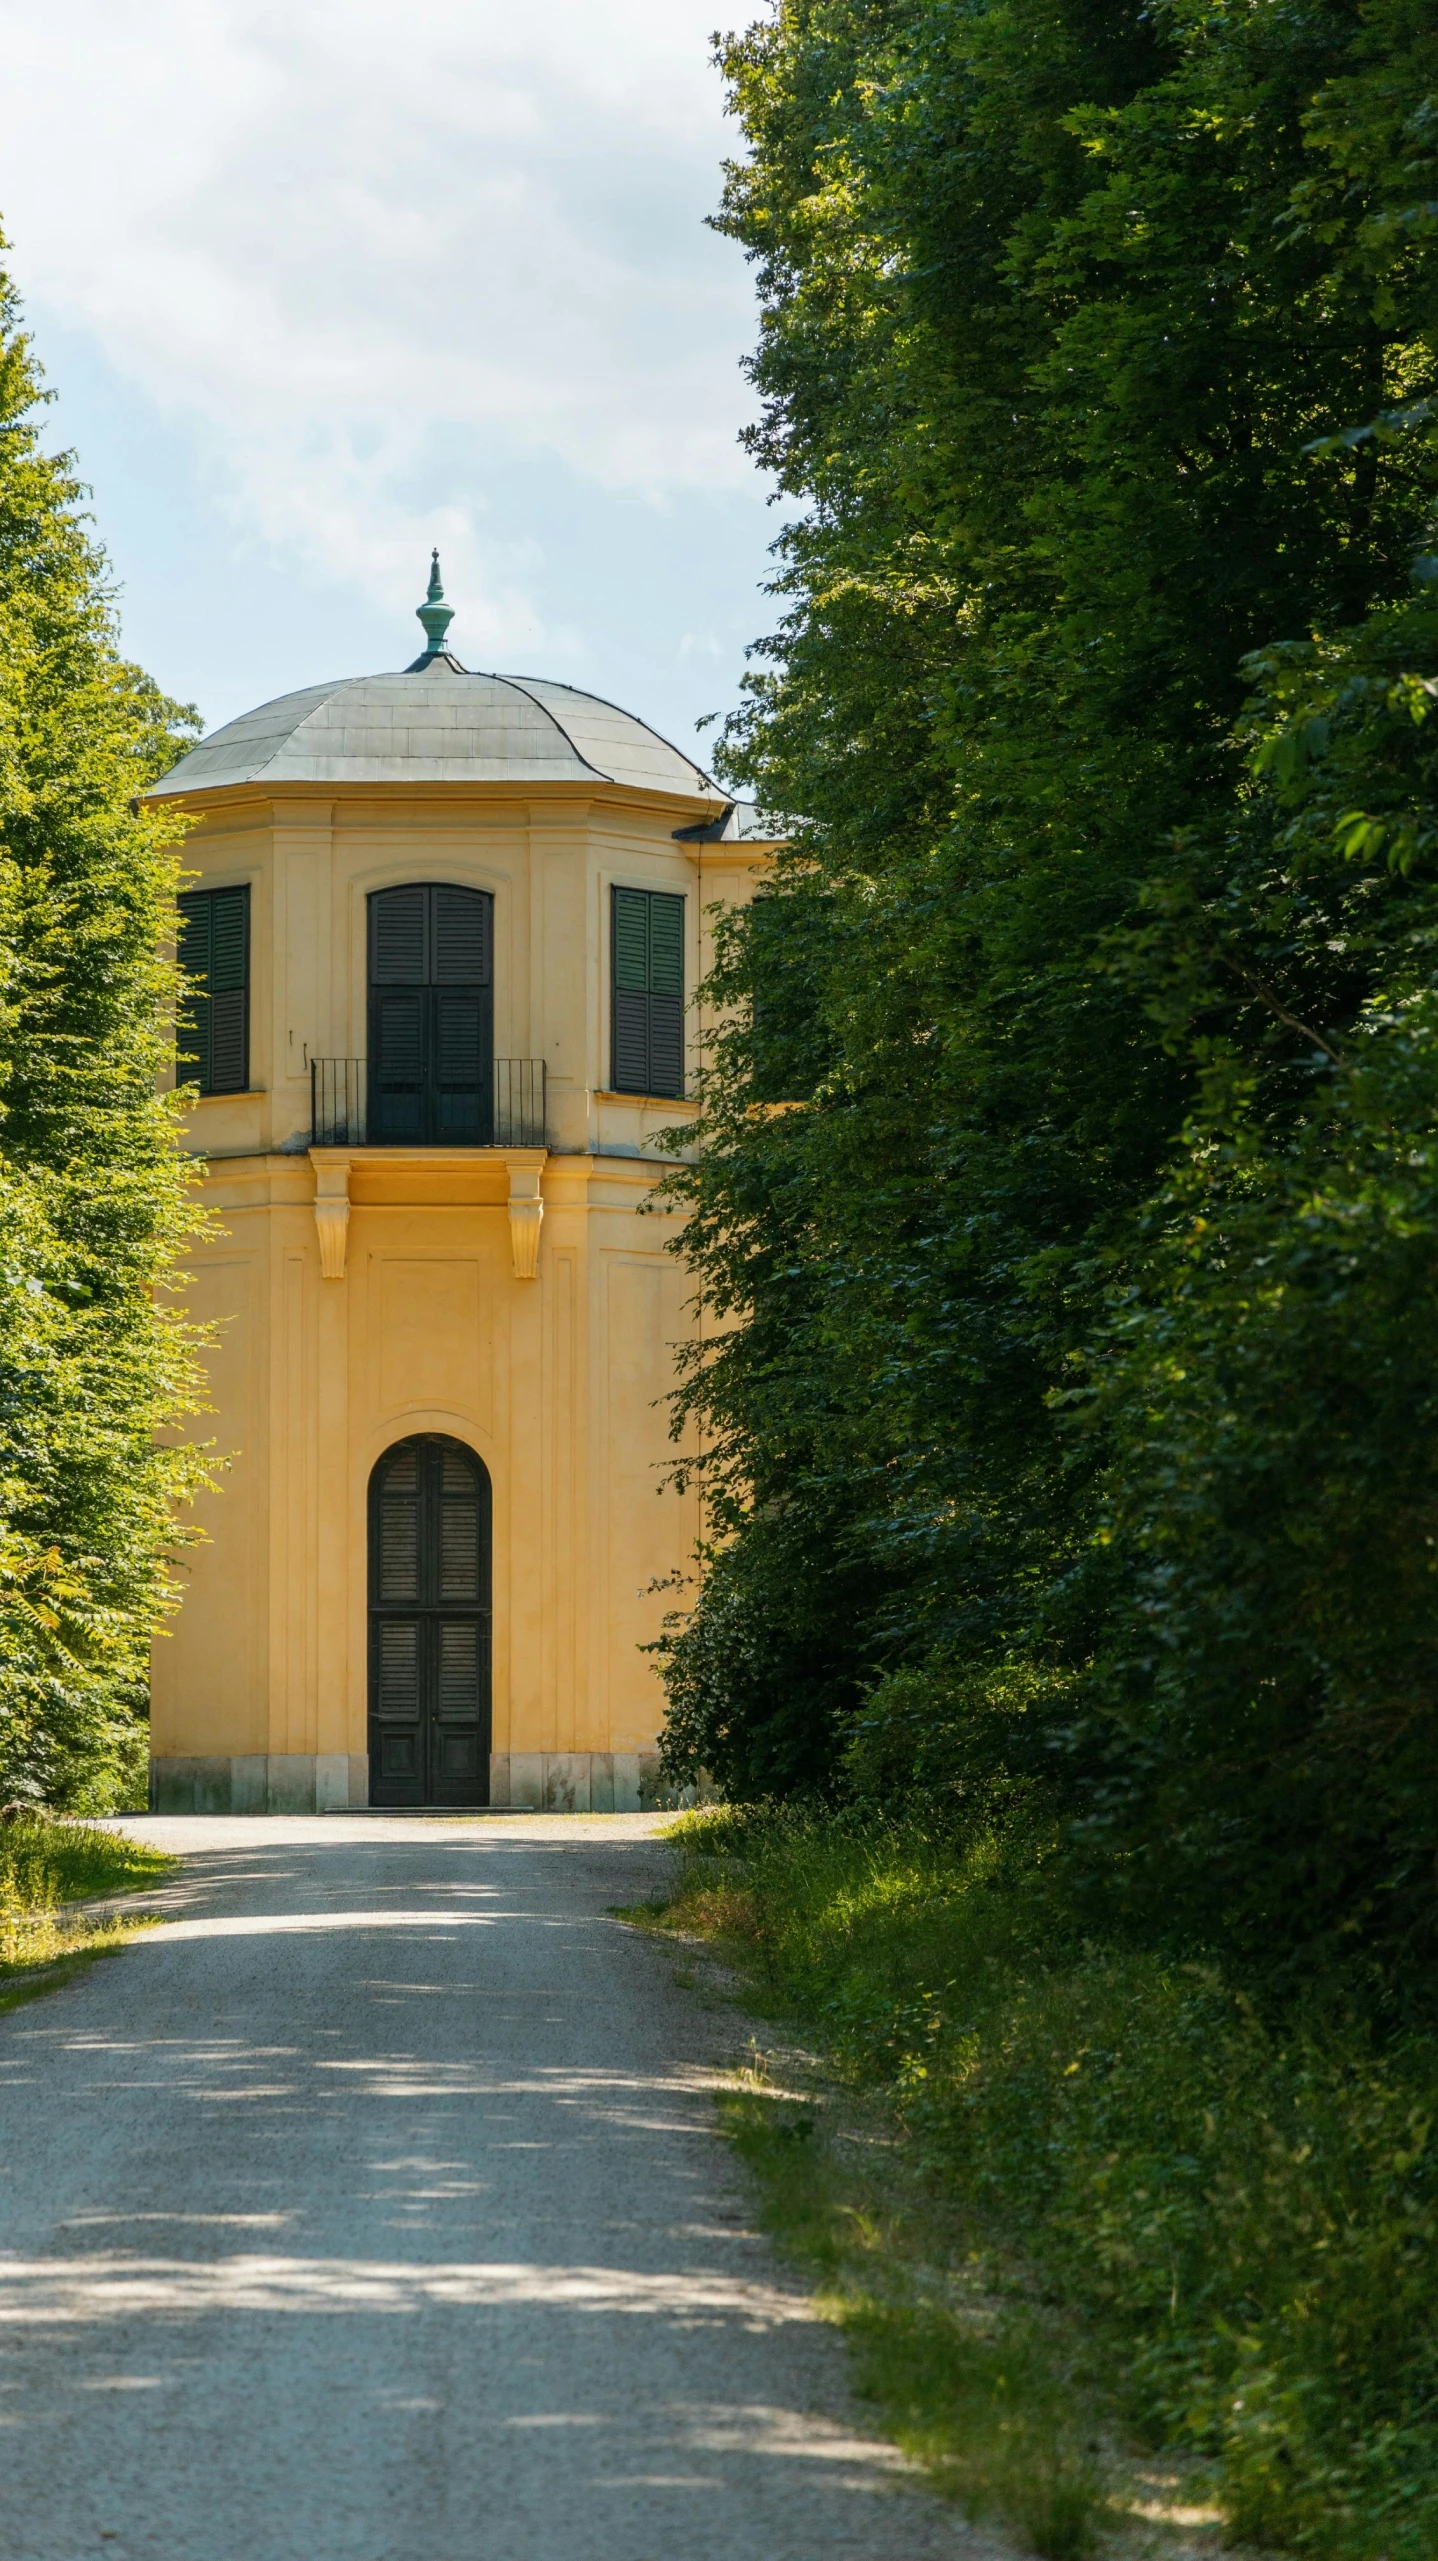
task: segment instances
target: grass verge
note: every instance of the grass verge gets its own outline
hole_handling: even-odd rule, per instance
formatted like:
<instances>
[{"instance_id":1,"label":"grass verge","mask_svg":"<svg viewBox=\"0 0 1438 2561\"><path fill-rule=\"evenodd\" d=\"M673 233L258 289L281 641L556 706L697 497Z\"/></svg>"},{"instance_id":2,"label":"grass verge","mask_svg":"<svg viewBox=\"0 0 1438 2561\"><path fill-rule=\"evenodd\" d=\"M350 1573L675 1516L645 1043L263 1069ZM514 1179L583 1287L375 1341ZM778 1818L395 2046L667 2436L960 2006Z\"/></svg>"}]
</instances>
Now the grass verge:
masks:
<instances>
[{"instance_id":1,"label":"grass verge","mask_svg":"<svg viewBox=\"0 0 1438 2561\"><path fill-rule=\"evenodd\" d=\"M66 1907L141 1890L174 1872L179 1861L86 1823L66 1821L39 1810L12 1814L0 1824L0 2012L59 1987L93 1959L116 1952L137 1929L153 1925L147 1917L89 1913Z\"/></svg>"},{"instance_id":2,"label":"grass verge","mask_svg":"<svg viewBox=\"0 0 1438 2561\"><path fill-rule=\"evenodd\" d=\"M840 2100L752 2084L729 2102L729 2134L757 2171L771 2228L807 2265L856 2345L860 2375L894 2435L975 2512L1001 2515L1052 2561L1083 2555L1108 2531L1188 2541L1216 2499L1229 2540L1343 2561L1435 2561L1438 2549L1438 2297L1431 2278L1438 2225L1438 2044L1416 2035L1380 2047L1357 2019L1329 2014L1267 2021L1214 1969L1081 1940L1046 1882L1039 1853L991 1839L963 1846L918 1825L717 1812L676 1826L682 1864L660 1925L719 1945L761 2011L802 2024Z\"/></svg>"},{"instance_id":3,"label":"grass verge","mask_svg":"<svg viewBox=\"0 0 1438 2561\"><path fill-rule=\"evenodd\" d=\"M848 2335L857 2389L879 2412L887 2434L975 2519L997 2518L1015 2527L1043 2561L1084 2561L1098 2546L1123 2466L1115 2458L1099 2394L1078 2370L1071 2338L943 2211L941 2200L923 2193L882 2128L813 2077L803 2056L756 2053L737 2090L719 2099L722 2130L755 2176L764 2224L788 2256L800 2263L823 2309Z\"/></svg>"}]
</instances>

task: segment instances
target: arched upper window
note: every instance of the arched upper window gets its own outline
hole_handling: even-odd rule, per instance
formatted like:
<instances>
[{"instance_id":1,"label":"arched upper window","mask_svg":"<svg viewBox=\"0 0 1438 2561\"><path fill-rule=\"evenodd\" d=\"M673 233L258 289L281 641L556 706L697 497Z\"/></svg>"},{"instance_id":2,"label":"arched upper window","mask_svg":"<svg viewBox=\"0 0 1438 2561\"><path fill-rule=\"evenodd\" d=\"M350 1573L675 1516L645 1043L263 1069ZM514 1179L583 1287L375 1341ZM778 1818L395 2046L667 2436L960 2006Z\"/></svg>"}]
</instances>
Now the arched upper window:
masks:
<instances>
[{"instance_id":1,"label":"arched upper window","mask_svg":"<svg viewBox=\"0 0 1438 2561\"><path fill-rule=\"evenodd\" d=\"M493 897L488 893L442 883L405 885L374 893L369 900L369 1136L372 1143L483 1145L493 1143Z\"/></svg>"}]
</instances>

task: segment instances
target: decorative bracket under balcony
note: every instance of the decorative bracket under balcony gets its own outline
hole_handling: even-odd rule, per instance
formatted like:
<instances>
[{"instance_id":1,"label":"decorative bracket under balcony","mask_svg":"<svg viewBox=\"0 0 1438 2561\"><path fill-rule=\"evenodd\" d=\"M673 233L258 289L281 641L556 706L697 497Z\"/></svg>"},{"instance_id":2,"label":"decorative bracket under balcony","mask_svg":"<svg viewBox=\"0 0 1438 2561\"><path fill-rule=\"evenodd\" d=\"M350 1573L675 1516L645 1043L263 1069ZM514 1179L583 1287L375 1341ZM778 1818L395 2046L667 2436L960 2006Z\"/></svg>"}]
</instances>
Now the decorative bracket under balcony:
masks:
<instances>
[{"instance_id":1,"label":"decorative bracket under balcony","mask_svg":"<svg viewBox=\"0 0 1438 2561\"><path fill-rule=\"evenodd\" d=\"M540 1150L508 1155L510 1240L514 1273L518 1280L536 1279L540 1234L544 1214L541 1181L545 1152Z\"/></svg>"},{"instance_id":2,"label":"decorative bracket under balcony","mask_svg":"<svg viewBox=\"0 0 1438 2561\"><path fill-rule=\"evenodd\" d=\"M542 1148L492 1151L506 1166L508 1182L508 1212L512 1265L516 1279L536 1280L543 1213L542 1175L548 1152ZM323 1279L341 1281L345 1278L350 1210L349 1183L352 1154L349 1149L311 1149L316 1181L314 1209ZM403 1155L409 1164L432 1162L438 1150L384 1151ZM458 1161L470 1165L482 1159L478 1151L466 1151ZM365 1151L372 1163L383 1161L379 1151Z\"/></svg>"},{"instance_id":3,"label":"decorative bracket under balcony","mask_svg":"<svg viewBox=\"0 0 1438 2561\"><path fill-rule=\"evenodd\" d=\"M345 1276L350 1205L348 1193L349 1159L347 1155L327 1155L313 1160L316 1167L316 1187L314 1212L318 1235L322 1276L326 1280L343 1280Z\"/></svg>"}]
</instances>

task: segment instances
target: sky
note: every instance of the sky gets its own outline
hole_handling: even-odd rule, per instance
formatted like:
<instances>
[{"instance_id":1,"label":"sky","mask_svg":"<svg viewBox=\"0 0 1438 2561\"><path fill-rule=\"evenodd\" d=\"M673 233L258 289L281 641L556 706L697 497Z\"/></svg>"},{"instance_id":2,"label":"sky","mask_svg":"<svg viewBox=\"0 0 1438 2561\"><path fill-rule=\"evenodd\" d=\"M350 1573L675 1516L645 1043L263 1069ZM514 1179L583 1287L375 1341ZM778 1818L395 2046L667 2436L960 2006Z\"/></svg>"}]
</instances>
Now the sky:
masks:
<instances>
[{"instance_id":1,"label":"sky","mask_svg":"<svg viewBox=\"0 0 1438 2561\"><path fill-rule=\"evenodd\" d=\"M756 335L751 278L741 250L704 226L738 142L711 57L714 0L422 0L66 0L0 0L7 103L0 208L11 273L52 391L45 442L74 448L117 583L124 648L212 726L302 684L405 665L423 644L414 616L438 544L457 655L470 667L552 676L617 700L693 751L696 721L735 703L746 648L774 615L761 591L778 517L737 437L755 404L739 362Z\"/></svg>"}]
</instances>

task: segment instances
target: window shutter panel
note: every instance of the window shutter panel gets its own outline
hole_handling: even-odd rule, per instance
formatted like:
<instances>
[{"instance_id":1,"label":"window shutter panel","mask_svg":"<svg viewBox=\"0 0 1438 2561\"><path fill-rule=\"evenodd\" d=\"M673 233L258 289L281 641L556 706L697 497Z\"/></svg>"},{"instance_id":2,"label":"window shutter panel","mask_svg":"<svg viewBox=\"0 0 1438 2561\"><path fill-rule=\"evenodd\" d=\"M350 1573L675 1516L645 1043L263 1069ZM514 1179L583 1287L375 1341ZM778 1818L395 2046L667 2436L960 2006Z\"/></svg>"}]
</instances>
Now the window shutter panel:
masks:
<instances>
[{"instance_id":1,"label":"window shutter panel","mask_svg":"<svg viewBox=\"0 0 1438 2561\"><path fill-rule=\"evenodd\" d=\"M683 998L683 955L684 901L682 897L652 892L649 897L650 959L649 985L653 993Z\"/></svg>"},{"instance_id":2,"label":"window shutter panel","mask_svg":"<svg viewBox=\"0 0 1438 2561\"><path fill-rule=\"evenodd\" d=\"M245 988L248 976L249 894L247 887L212 892L210 983L212 994L238 992Z\"/></svg>"},{"instance_id":3,"label":"window shutter panel","mask_svg":"<svg viewBox=\"0 0 1438 2561\"><path fill-rule=\"evenodd\" d=\"M444 1499L441 1505L439 1590L441 1601L475 1603L481 1601L480 1578L481 1563L478 1504L472 1489L466 1489L466 1500Z\"/></svg>"},{"instance_id":4,"label":"window shutter panel","mask_svg":"<svg viewBox=\"0 0 1438 2561\"><path fill-rule=\"evenodd\" d=\"M210 1020L210 1074L208 1090L212 1093L243 1092L247 1085L246 1059L247 1005L245 991L239 990L212 995L209 1002Z\"/></svg>"},{"instance_id":5,"label":"window shutter panel","mask_svg":"<svg viewBox=\"0 0 1438 2561\"><path fill-rule=\"evenodd\" d=\"M374 1136L382 1143L418 1142L423 1136L424 1068L424 992L380 991L376 992L371 1001L371 1114Z\"/></svg>"},{"instance_id":6,"label":"window shutter panel","mask_svg":"<svg viewBox=\"0 0 1438 2561\"><path fill-rule=\"evenodd\" d=\"M249 947L250 894L248 885L212 892L210 983L210 1090L215 1093L244 1091L248 1085Z\"/></svg>"},{"instance_id":7,"label":"window shutter panel","mask_svg":"<svg viewBox=\"0 0 1438 2561\"><path fill-rule=\"evenodd\" d=\"M187 893L179 899L178 961L191 983L182 996L177 1023L177 1082L197 1081L202 1093L210 1090L210 1008L207 994L210 976L212 898L209 893Z\"/></svg>"},{"instance_id":8,"label":"window shutter panel","mask_svg":"<svg viewBox=\"0 0 1438 2561\"><path fill-rule=\"evenodd\" d=\"M475 1086L479 1075L483 1008L478 992L447 990L440 992L436 1014L437 1028L436 1057L441 1085Z\"/></svg>"},{"instance_id":9,"label":"window shutter panel","mask_svg":"<svg viewBox=\"0 0 1438 2561\"><path fill-rule=\"evenodd\" d=\"M249 886L186 894L180 901L179 959L196 984L183 1013L177 1061L182 1072L195 1072L202 1094L217 1094L244 1091L248 1085L249 947Z\"/></svg>"},{"instance_id":10,"label":"window shutter panel","mask_svg":"<svg viewBox=\"0 0 1438 2561\"><path fill-rule=\"evenodd\" d=\"M210 970L210 930L212 903L209 893L186 893L178 901L180 920L178 956L182 967L189 974L208 982Z\"/></svg>"},{"instance_id":11,"label":"window shutter panel","mask_svg":"<svg viewBox=\"0 0 1438 2561\"><path fill-rule=\"evenodd\" d=\"M437 1712L440 1721L455 1719L471 1721L478 1717L482 1704L480 1684L480 1629L474 1620L441 1622L439 1629L439 1650Z\"/></svg>"},{"instance_id":12,"label":"window shutter panel","mask_svg":"<svg viewBox=\"0 0 1438 2561\"><path fill-rule=\"evenodd\" d=\"M436 1136L450 1141L477 1143L486 1135L488 1120L488 1024L489 1002L487 991L443 987L434 991Z\"/></svg>"},{"instance_id":13,"label":"window shutter panel","mask_svg":"<svg viewBox=\"0 0 1438 2561\"><path fill-rule=\"evenodd\" d=\"M684 1060L684 984L683 949L685 901L680 896L651 892L649 900L650 993L650 1091L657 1095L682 1096Z\"/></svg>"},{"instance_id":14,"label":"window shutter panel","mask_svg":"<svg viewBox=\"0 0 1438 2561\"><path fill-rule=\"evenodd\" d=\"M419 1525L417 1499L396 1497L388 1488L381 1506L380 1573L380 1597L387 1602L418 1601Z\"/></svg>"},{"instance_id":15,"label":"window shutter panel","mask_svg":"<svg viewBox=\"0 0 1438 2561\"><path fill-rule=\"evenodd\" d=\"M385 992L378 1000L378 1015L382 1031L382 1081L401 1089L418 1089L423 1069L423 1008L419 992Z\"/></svg>"},{"instance_id":16,"label":"window shutter panel","mask_svg":"<svg viewBox=\"0 0 1438 2561\"><path fill-rule=\"evenodd\" d=\"M684 899L674 894L614 888L612 908L612 1083L615 1091L678 1096L683 1093L684 1019L683 970Z\"/></svg>"},{"instance_id":17,"label":"window shutter panel","mask_svg":"<svg viewBox=\"0 0 1438 2561\"><path fill-rule=\"evenodd\" d=\"M649 999L647 995L630 993L616 989L613 996L612 1009L613 1054L612 1083L616 1092L646 1093L649 1089L648 1050Z\"/></svg>"},{"instance_id":18,"label":"window shutter panel","mask_svg":"<svg viewBox=\"0 0 1438 2561\"><path fill-rule=\"evenodd\" d=\"M379 1631L379 1648L377 1713L381 1718L394 1717L408 1721L417 1717L420 1709L419 1644L420 1629L416 1620L384 1622Z\"/></svg>"},{"instance_id":19,"label":"window shutter panel","mask_svg":"<svg viewBox=\"0 0 1438 2561\"><path fill-rule=\"evenodd\" d=\"M616 887L613 893L613 978L616 989L637 993L648 993L648 893Z\"/></svg>"},{"instance_id":20,"label":"window shutter panel","mask_svg":"<svg viewBox=\"0 0 1438 2561\"><path fill-rule=\"evenodd\" d=\"M427 891L418 885L379 892L370 899L370 976L373 989L370 1010L370 1071L372 1136L382 1143L416 1143L424 1138L425 1000L422 992L428 975Z\"/></svg>"},{"instance_id":21,"label":"window shutter panel","mask_svg":"<svg viewBox=\"0 0 1438 2561\"><path fill-rule=\"evenodd\" d=\"M655 993L650 999L650 1063L649 1092L657 1096L682 1097L684 1061L684 1009L681 997Z\"/></svg>"},{"instance_id":22,"label":"window shutter panel","mask_svg":"<svg viewBox=\"0 0 1438 2561\"><path fill-rule=\"evenodd\" d=\"M385 1602L419 1602L420 1517L421 1491L417 1451L412 1443L400 1446L386 1469L379 1497L379 1536L377 1545L378 1597Z\"/></svg>"},{"instance_id":23,"label":"window shutter panel","mask_svg":"<svg viewBox=\"0 0 1438 2561\"><path fill-rule=\"evenodd\" d=\"M424 985L427 981L427 891L422 887L402 887L378 893L370 899L371 933L370 974L372 984Z\"/></svg>"},{"instance_id":24,"label":"window shutter panel","mask_svg":"<svg viewBox=\"0 0 1438 2561\"><path fill-rule=\"evenodd\" d=\"M492 898L487 894L441 884L434 889L433 978L437 985L489 986L492 978Z\"/></svg>"}]
</instances>

